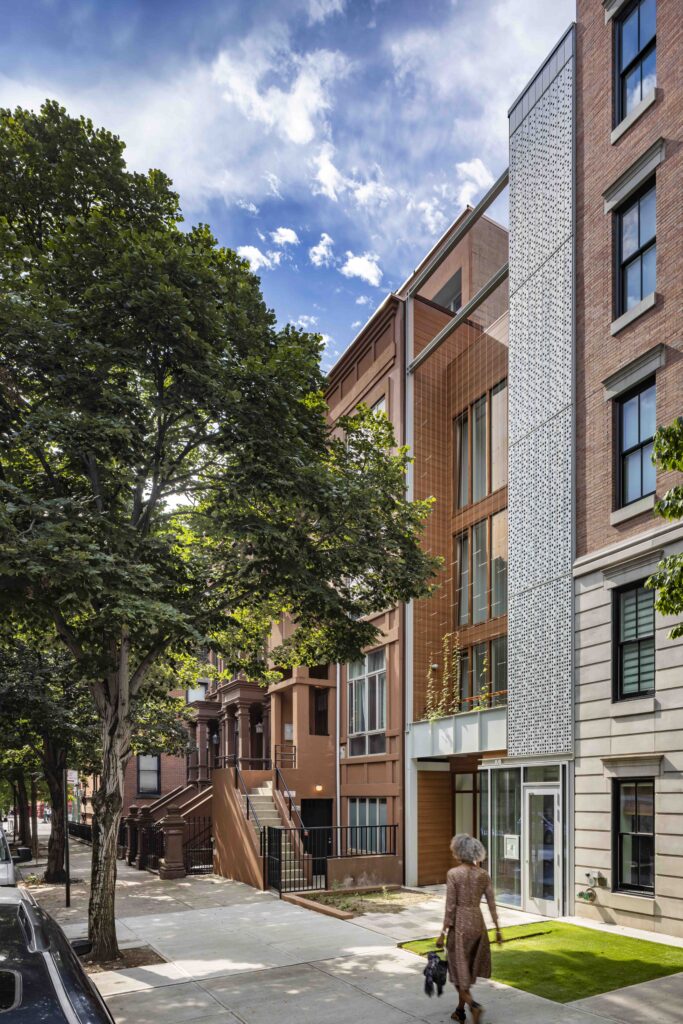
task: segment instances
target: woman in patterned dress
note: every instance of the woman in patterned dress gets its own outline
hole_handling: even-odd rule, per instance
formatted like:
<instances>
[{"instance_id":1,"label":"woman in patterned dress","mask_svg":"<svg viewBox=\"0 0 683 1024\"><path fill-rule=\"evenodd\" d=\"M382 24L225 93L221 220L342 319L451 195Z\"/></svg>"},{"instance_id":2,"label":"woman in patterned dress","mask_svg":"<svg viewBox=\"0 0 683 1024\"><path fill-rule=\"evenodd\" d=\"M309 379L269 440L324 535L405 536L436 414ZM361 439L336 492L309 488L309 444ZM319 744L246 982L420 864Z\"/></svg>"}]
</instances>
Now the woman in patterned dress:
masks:
<instances>
[{"instance_id":1,"label":"woman in patterned dress","mask_svg":"<svg viewBox=\"0 0 683 1024\"><path fill-rule=\"evenodd\" d=\"M446 943L450 976L458 991L459 1004L452 1016L454 1020L465 1021L465 1006L469 1005L473 1024L480 1020L483 1009L472 997L471 988L478 978L489 978L491 974L491 956L488 934L481 909L482 894L486 898L496 930L496 941L502 941L490 875L477 865L486 858L486 851L480 842L467 834L455 835L451 843L451 851L457 865L448 871L445 913L442 933L437 942L437 947L442 948Z\"/></svg>"}]
</instances>

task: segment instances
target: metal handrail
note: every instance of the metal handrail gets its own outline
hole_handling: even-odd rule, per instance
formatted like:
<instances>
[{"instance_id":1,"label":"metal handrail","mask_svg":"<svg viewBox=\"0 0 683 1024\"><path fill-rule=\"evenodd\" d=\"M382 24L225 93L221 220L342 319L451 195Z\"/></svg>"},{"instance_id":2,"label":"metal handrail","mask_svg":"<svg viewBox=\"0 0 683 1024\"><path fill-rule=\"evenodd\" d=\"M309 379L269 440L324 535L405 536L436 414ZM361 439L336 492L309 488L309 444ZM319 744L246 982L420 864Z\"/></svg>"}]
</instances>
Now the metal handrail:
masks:
<instances>
[{"instance_id":1,"label":"metal handrail","mask_svg":"<svg viewBox=\"0 0 683 1024\"><path fill-rule=\"evenodd\" d=\"M294 810L299 823L298 827L303 830L305 829L300 813L293 801L292 795L288 787L280 768L276 765L275 770L275 789L279 791L279 784L281 780L285 792L288 805L289 819L293 822L293 816L292 811Z\"/></svg>"},{"instance_id":2,"label":"metal handrail","mask_svg":"<svg viewBox=\"0 0 683 1024\"><path fill-rule=\"evenodd\" d=\"M262 828L257 814L251 802L246 784L244 780L236 760L234 761L235 782L235 788L239 790L241 785L246 801L246 817L248 821L252 817L258 829L262 832Z\"/></svg>"}]
</instances>

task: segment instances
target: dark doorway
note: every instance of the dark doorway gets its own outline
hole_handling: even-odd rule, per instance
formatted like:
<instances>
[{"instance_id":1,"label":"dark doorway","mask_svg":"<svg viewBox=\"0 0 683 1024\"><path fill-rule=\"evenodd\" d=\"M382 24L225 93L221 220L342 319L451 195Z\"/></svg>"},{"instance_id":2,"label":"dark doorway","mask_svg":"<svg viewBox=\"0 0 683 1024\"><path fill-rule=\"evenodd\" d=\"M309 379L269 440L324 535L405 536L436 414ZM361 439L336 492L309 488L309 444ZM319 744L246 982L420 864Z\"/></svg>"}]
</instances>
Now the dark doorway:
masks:
<instances>
[{"instance_id":1,"label":"dark doorway","mask_svg":"<svg viewBox=\"0 0 683 1024\"><path fill-rule=\"evenodd\" d=\"M306 852L312 855L313 861L312 869L314 875L324 874L326 870L326 858L333 854L333 801L329 799L301 799L301 816L304 827L307 831L304 837L304 848Z\"/></svg>"}]
</instances>

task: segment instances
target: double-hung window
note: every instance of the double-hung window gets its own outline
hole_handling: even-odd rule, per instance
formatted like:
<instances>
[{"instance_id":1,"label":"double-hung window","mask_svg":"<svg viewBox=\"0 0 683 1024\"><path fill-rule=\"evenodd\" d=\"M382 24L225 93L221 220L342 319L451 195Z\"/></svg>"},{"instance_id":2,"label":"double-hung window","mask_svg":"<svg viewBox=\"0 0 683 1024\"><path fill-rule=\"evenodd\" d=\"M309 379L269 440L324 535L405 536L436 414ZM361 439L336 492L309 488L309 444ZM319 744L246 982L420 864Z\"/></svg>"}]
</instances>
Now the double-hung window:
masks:
<instances>
[{"instance_id":1,"label":"double-hung window","mask_svg":"<svg viewBox=\"0 0 683 1024\"><path fill-rule=\"evenodd\" d=\"M656 491L656 471L652 460L654 435L656 428L656 386L654 380L649 380L620 398L617 406L619 449L618 461L619 507L626 506Z\"/></svg>"},{"instance_id":2,"label":"double-hung window","mask_svg":"<svg viewBox=\"0 0 683 1024\"><path fill-rule=\"evenodd\" d=\"M362 660L348 664L348 714L349 756L386 753L386 673L384 648L366 655Z\"/></svg>"},{"instance_id":3,"label":"double-hung window","mask_svg":"<svg viewBox=\"0 0 683 1024\"><path fill-rule=\"evenodd\" d=\"M638 0L629 6L616 23L617 79L616 118L617 124L626 117L645 99L652 93L656 85L656 0Z\"/></svg>"},{"instance_id":4,"label":"double-hung window","mask_svg":"<svg viewBox=\"0 0 683 1024\"><path fill-rule=\"evenodd\" d=\"M633 780L615 781L613 819L613 837L615 889L646 894L654 894L654 779Z\"/></svg>"},{"instance_id":5,"label":"double-hung window","mask_svg":"<svg viewBox=\"0 0 683 1024\"><path fill-rule=\"evenodd\" d=\"M156 755L138 755L138 783L137 790L140 795L157 795L161 793L160 780L160 756Z\"/></svg>"},{"instance_id":6,"label":"double-hung window","mask_svg":"<svg viewBox=\"0 0 683 1024\"><path fill-rule=\"evenodd\" d=\"M656 290L656 191L654 183L650 182L633 199L629 199L617 214L618 240L618 315L628 312Z\"/></svg>"},{"instance_id":7,"label":"double-hung window","mask_svg":"<svg viewBox=\"0 0 683 1024\"><path fill-rule=\"evenodd\" d=\"M625 586L615 592L615 666L616 674L615 699L620 700L638 697L652 693L655 688L655 626L654 591L646 589L642 582Z\"/></svg>"}]
</instances>

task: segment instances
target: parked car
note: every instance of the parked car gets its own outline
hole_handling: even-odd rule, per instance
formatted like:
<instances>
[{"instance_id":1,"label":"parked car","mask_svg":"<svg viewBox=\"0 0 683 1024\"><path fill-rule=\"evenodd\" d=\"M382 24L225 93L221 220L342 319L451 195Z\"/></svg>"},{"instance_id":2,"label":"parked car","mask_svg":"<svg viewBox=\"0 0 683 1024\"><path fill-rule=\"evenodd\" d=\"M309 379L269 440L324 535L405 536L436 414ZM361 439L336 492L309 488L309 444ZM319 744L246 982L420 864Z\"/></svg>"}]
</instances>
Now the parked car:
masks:
<instances>
[{"instance_id":1,"label":"parked car","mask_svg":"<svg viewBox=\"0 0 683 1024\"><path fill-rule=\"evenodd\" d=\"M8 841L4 831L0 825L0 887L11 886L16 886L15 863L26 862L32 860L32 854L31 850L25 847L20 847L14 855L11 854Z\"/></svg>"},{"instance_id":2,"label":"parked car","mask_svg":"<svg viewBox=\"0 0 683 1024\"><path fill-rule=\"evenodd\" d=\"M0 892L0 1018L18 1024L60 1024L114 1024L114 1020L102 998L84 971L77 954L85 955L91 947L83 940L69 941L55 920L38 905L26 889L7 888Z\"/></svg>"}]
</instances>

